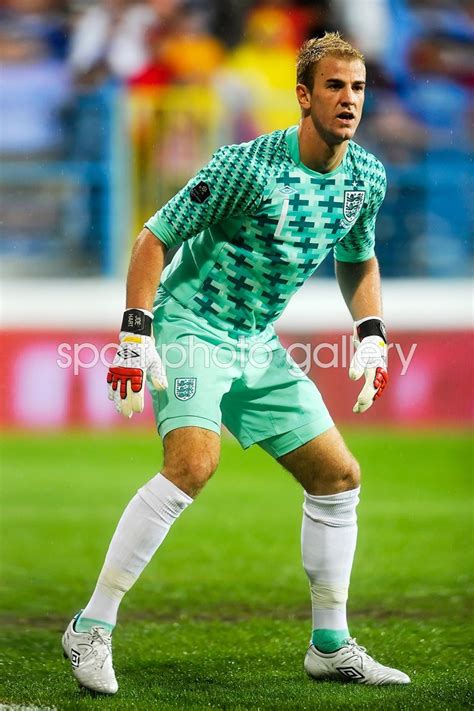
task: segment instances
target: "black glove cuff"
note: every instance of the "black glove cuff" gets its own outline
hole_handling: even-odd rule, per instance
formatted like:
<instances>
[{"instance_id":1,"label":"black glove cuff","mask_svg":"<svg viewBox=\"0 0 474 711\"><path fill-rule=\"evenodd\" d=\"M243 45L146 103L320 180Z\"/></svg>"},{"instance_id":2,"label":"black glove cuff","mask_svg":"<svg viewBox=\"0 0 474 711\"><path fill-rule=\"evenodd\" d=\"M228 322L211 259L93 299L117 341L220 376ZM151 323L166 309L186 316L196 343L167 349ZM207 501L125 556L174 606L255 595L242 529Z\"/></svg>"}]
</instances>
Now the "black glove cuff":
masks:
<instances>
[{"instance_id":1,"label":"black glove cuff","mask_svg":"<svg viewBox=\"0 0 474 711\"><path fill-rule=\"evenodd\" d=\"M356 327L359 341L366 337L375 335L381 337L387 344L387 334L386 330L385 325L382 320L378 319L369 319L364 321Z\"/></svg>"},{"instance_id":2,"label":"black glove cuff","mask_svg":"<svg viewBox=\"0 0 474 711\"><path fill-rule=\"evenodd\" d=\"M146 314L142 310L135 308L127 309L124 313L122 322L121 331L147 336L151 336L152 330L152 318Z\"/></svg>"}]
</instances>

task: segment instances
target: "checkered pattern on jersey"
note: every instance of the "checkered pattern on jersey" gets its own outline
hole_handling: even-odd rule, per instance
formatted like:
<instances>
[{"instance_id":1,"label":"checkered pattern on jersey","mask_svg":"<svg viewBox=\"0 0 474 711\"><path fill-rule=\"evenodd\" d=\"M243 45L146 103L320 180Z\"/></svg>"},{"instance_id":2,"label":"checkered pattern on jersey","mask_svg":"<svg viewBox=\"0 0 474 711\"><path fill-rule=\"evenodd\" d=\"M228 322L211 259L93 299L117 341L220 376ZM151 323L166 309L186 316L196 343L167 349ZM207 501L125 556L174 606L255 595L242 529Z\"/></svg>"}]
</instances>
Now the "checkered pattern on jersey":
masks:
<instances>
[{"instance_id":1,"label":"checkered pattern on jersey","mask_svg":"<svg viewBox=\"0 0 474 711\"><path fill-rule=\"evenodd\" d=\"M350 244L344 249L356 252L367 248L374 235L362 220L353 226L344 221L344 198L346 190L364 192L364 201L360 206L360 212L368 208L372 175L383 184L373 157L354 144L355 158L350 150L348 166L331 177L312 176L296 167L287 153L275 157L271 165L275 178L269 181L263 192L263 198L255 214L243 220L239 231L221 250L213 267L204 280L199 291L188 305L216 325L226 324L227 329L236 333L260 331L279 316L293 294L315 270L336 243L351 233Z\"/></svg>"},{"instance_id":2,"label":"checkered pattern on jersey","mask_svg":"<svg viewBox=\"0 0 474 711\"><path fill-rule=\"evenodd\" d=\"M277 131L258 138L246 144L225 146L217 150L208 164L156 214L168 224L172 225L175 238L173 242L166 241L168 247L191 238L206 228L232 216L246 214L255 209L262 197L263 191L273 164L280 162L286 151L286 144L283 131ZM193 190L201 183L205 183L209 189L209 196L200 203L193 199Z\"/></svg>"},{"instance_id":3,"label":"checkered pattern on jersey","mask_svg":"<svg viewBox=\"0 0 474 711\"><path fill-rule=\"evenodd\" d=\"M351 143L347 155L346 164L348 173L357 176L358 183L367 185L369 198L365 200L363 213L347 234L336 246L334 252L336 258L345 261L357 260L357 254L362 254L368 250L373 243L375 234L375 223L378 211L385 197L387 183L385 170L381 162L357 144Z\"/></svg>"}]
</instances>

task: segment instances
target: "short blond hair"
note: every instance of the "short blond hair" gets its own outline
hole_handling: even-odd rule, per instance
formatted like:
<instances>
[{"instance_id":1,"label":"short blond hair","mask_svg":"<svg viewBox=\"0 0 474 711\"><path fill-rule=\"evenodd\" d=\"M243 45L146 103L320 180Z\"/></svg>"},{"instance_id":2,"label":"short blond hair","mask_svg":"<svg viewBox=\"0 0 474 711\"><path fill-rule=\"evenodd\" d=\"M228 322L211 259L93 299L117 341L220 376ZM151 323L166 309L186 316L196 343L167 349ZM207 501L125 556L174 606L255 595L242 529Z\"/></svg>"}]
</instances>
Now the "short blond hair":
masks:
<instances>
[{"instance_id":1,"label":"short blond hair","mask_svg":"<svg viewBox=\"0 0 474 711\"><path fill-rule=\"evenodd\" d=\"M339 32L326 32L323 37L310 39L303 44L298 53L297 58L297 83L305 84L312 91L314 80L314 69L318 62L325 57L330 56L340 57L349 59L358 60L365 64L365 59L363 54L349 43L343 39Z\"/></svg>"}]
</instances>

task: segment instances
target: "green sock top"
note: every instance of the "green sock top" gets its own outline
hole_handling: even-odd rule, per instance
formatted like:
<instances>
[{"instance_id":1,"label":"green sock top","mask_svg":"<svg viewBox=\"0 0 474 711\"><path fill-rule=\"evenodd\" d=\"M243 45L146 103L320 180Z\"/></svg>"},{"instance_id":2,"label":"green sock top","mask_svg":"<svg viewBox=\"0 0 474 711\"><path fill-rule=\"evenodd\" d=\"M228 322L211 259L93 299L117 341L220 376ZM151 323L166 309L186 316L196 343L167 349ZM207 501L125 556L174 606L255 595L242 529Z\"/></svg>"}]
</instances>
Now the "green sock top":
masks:
<instances>
[{"instance_id":1,"label":"green sock top","mask_svg":"<svg viewBox=\"0 0 474 711\"><path fill-rule=\"evenodd\" d=\"M312 644L320 651L324 653L331 653L336 651L345 645L350 637L348 629L339 630L323 629L315 629L312 633Z\"/></svg>"},{"instance_id":2,"label":"green sock top","mask_svg":"<svg viewBox=\"0 0 474 711\"><path fill-rule=\"evenodd\" d=\"M114 625L95 619L89 618L85 618L80 615L74 624L74 630L77 632L90 632L93 627L100 627L104 629L108 632L112 632L114 628Z\"/></svg>"}]
</instances>

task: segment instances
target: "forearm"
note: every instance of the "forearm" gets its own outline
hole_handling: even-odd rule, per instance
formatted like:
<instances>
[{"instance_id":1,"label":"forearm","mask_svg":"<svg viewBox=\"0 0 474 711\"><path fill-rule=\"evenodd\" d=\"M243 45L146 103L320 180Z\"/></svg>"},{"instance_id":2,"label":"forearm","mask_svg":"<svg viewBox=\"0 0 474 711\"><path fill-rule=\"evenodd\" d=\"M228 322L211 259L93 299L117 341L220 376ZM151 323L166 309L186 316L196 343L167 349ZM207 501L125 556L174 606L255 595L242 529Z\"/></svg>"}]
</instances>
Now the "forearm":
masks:
<instances>
[{"instance_id":1,"label":"forearm","mask_svg":"<svg viewBox=\"0 0 474 711\"><path fill-rule=\"evenodd\" d=\"M354 321L357 321L370 316L377 316L382 318L382 309L380 275L377 259L373 257L372 259L359 263L348 263L336 261L336 275L342 295Z\"/></svg>"},{"instance_id":2,"label":"forearm","mask_svg":"<svg viewBox=\"0 0 474 711\"><path fill-rule=\"evenodd\" d=\"M165 389L168 384L163 364L157 351L152 330L153 315L142 312L152 310L155 293L163 269L166 247L152 232L144 228L137 238L133 248L128 272L127 283L126 309L124 314L120 331L120 344L106 378L109 388L109 399L114 401L117 412L129 418L135 413L142 413L144 406L144 385L147 377L156 390Z\"/></svg>"},{"instance_id":3,"label":"forearm","mask_svg":"<svg viewBox=\"0 0 474 711\"><path fill-rule=\"evenodd\" d=\"M150 230L144 228L139 235L134 245L131 256L127 279L126 308L138 308L150 311L152 310L155 294L164 266L166 247Z\"/></svg>"}]
</instances>

